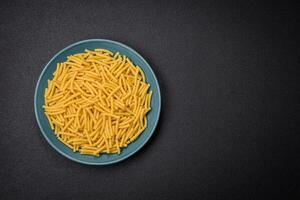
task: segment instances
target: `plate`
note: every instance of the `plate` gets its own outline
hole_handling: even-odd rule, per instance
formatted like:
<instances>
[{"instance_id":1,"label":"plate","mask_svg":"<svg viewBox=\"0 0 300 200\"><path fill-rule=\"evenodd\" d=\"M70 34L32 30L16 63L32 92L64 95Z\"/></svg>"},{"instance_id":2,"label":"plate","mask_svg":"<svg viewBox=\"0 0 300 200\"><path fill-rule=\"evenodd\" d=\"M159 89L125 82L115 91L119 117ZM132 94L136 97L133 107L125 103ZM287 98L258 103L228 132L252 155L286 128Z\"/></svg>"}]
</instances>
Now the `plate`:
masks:
<instances>
[{"instance_id":1,"label":"plate","mask_svg":"<svg viewBox=\"0 0 300 200\"><path fill-rule=\"evenodd\" d=\"M106 165L116 163L125 159L131 156L144 146L153 134L157 125L159 119L161 107L161 98L159 85L156 77L150 66L141 55L131 48L119 42L105 39L90 39L77 42L65 48L56 54L47 64L44 68L38 80L36 87L34 99L34 103L35 115L40 129L44 137L53 148L62 155L72 160L83 164L96 165ZM95 49L97 48L102 48L107 49L113 52L118 52L125 55L130 59L144 71L146 77L146 81L151 85L150 90L153 92L151 104L151 111L147 114L148 122L148 126L138 138L138 139L131 143L125 148L123 148L120 154L103 154L99 157L87 155L82 155L78 152L74 152L64 144L58 140L50 126L48 121L44 113L43 104L44 106L44 92L47 85L47 80L53 78L53 74L56 69L56 63L66 61L67 56L82 52L86 49Z\"/></svg>"}]
</instances>

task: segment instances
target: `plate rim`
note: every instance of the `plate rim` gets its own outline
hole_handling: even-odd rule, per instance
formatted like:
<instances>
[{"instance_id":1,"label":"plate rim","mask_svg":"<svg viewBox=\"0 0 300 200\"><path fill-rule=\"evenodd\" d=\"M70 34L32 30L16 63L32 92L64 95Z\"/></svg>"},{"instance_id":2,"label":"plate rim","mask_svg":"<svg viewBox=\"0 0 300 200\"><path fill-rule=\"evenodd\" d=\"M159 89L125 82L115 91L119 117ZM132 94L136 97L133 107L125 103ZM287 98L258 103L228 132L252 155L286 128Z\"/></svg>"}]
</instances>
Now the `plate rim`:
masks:
<instances>
[{"instance_id":1,"label":"plate rim","mask_svg":"<svg viewBox=\"0 0 300 200\"><path fill-rule=\"evenodd\" d=\"M36 84L34 96L34 105L35 117L38 124L39 128L47 142L60 154L65 157L71 160L81 164L92 165L108 165L118 163L128 158L133 155L141 149L150 139L155 131L156 127L157 127L160 116L161 110L161 95L159 83L155 74L153 70L147 61L136 51L132 48L120 42L108 39L85 39L87 40L82 40L71 44L65 47L54 55L47 63L40 74L38 80ZM95 163L87 161L80 160L73 157L67 154L61 150L55 145L52 143L44 131L38 116L37 105L37 93L39 85L40 85L41 79L44 74L46 70L50 65L51 62L58 56L65 51L79 44L89 42L94 42L92 41L99 42L106 42L115 44L121 46L137 55L147 66L152 74L154 79L157 84L158 94L158 113L153 126L148 137L147 137L141 145L136 148L131 152L125 156L115 160L106 162L95 162Z\"/></svg>"}]
</instances>

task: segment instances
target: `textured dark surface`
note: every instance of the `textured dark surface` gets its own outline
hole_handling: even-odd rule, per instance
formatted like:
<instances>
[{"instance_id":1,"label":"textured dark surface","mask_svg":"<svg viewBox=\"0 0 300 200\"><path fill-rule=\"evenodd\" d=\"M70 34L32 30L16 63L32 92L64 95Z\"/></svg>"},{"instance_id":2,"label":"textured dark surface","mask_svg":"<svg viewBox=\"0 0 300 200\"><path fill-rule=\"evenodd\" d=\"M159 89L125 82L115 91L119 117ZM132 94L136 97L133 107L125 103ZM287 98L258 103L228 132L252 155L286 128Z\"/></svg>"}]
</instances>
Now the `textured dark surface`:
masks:
<instances>
[{"instance_id":1,"label":"textured dark surface","mask_svg":"<svg viewBox=\"0 0 300 200\"><path fill-rule=\"evenodd\" d=\"M299 54L299 17L295 14L299 6L290 4L266 3L247 1L192 2L126 1L9 1L0 1L0 95L0 199L183 199L273 199L280 196L290 200L293 194L299 196L300 161L299 150L299 97ZM120 41L134 48L149 61L159 80L162 92L162 113L158 128L150 142L140 151L129 159L116 165L101 167L85 166L66 159L53 150L42 136L36 122L33 107L33 98L35 86L39 75L45 65L55 53L71 43L88 38L105 38Z\"/></svg>"}]
</instances>

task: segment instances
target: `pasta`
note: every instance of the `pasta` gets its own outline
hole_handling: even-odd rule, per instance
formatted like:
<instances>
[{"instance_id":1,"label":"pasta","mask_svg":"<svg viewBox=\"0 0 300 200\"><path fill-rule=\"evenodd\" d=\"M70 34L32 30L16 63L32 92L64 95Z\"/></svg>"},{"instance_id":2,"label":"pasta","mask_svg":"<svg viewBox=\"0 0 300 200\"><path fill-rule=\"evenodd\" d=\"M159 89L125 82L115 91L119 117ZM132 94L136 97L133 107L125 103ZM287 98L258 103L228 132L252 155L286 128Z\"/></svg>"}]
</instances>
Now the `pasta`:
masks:
<instances>
[{"instance_id":1,"label":"pasta","mask_svg":"<svg viewBox=\"0 0 300 200\"><path fill-rule=\"evenodd\" d=\"M146 81L144 73L140 67L134 65L126 56L103 49L97 49L93 50L85 50L85 52L72 55L67 57L67 61L57 64L57 68L53 74L53 79L48 81L48 86L45 90L45 104L43 107L51 128L59 140L75 152L79 151L80 153L95 156L99 156L104 153L113 154L121 152L122 148L126 147L132 142L137 139L147 126L147 114L151 109L151 103L152 91L149 91L150 86Z\"/></svg>"}]
</instances>

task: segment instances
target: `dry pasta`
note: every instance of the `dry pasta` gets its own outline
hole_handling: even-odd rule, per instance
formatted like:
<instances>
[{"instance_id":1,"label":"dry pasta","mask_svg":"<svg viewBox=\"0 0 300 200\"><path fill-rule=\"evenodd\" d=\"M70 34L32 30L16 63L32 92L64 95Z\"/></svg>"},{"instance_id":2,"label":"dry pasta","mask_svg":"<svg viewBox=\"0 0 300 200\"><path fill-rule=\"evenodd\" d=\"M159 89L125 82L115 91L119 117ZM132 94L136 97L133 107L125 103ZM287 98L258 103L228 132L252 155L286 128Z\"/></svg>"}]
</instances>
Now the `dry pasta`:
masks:
<instances>
[{"instance_id":1,"label":"dry pasta","mask_svg":"<svg viewBox=\"0 0 300 200\"><path fill-rule=\"evenodd\" d=\"M85 50L85 52L72 55L67 57L67 61L58 64L52 80L48 80L48 86L45 90L45 104L44 106L45 114L58 139L75 152L79 151L82 154L98 156L104 153L114 154L115 153L120 153L122 148L126 147L132 142L137 139L147 126L147 114L150 110L152 91L149 91L150 85L146 82L144 73L140 67L134 65L126 56L103 49L96 49L94 50Z\"/></svg>"}]
</instances>

